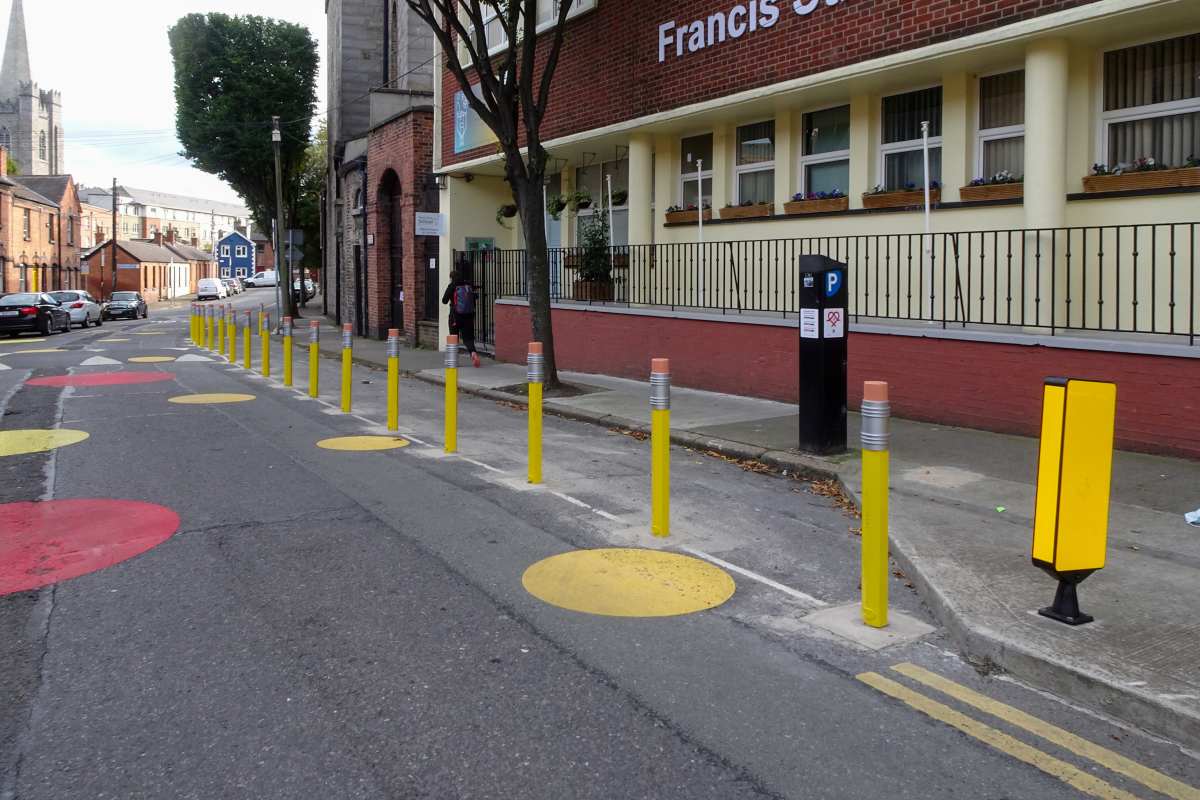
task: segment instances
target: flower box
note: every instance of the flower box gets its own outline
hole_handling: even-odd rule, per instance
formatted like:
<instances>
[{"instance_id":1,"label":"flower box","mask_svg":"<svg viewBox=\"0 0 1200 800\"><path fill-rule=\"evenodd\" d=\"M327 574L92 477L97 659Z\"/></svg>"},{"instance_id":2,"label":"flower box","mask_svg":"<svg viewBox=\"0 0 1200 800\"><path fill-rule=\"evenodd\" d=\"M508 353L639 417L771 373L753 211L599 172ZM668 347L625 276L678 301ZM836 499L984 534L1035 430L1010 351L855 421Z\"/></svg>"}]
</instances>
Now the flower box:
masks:
<instances>
[{"instance_id":1,"label":"flower box","mask_svg":"<svg viewBox=\"0 0 1200 800\"><path fill-rule=\"evenodd\" d=\"M784 213L790 215L797 214L808 214L844 211L848 210L848 197L838 197L834 198L828 198L797 200L790 201L784 204Z\"/></svg>"},{"instance_id":2,"label":"flower box","mask_svg":"<svg viewBox=\"0 0 1200 800\"><path fill-rule=\"evenodd\" d=\"M960 187L960 197L962 201L978 201L995 200L1018 199L1023 197L1023 183L1018 182L1014 183L1008 183L968 186Z\"/></svg>"},{"instance_id":3,"label":"flower box","mask_svg":"<svg viewBox=\"0 0 1200 800\"><path fill-rule=\"evenodd\" d=\"M575 280L573 286L573 299L577 301L602 302L612 302L614 298L614 284L610 281Z\"/></svg>"},{"instance_id":4,"label":"flower box","mask_svg":"<svg viewBox=\"0 0 1200 800\"><path fill-rule=\"evenodd\" d=\"M724 220L731 219L741 219L767 217L771 215L774 204L763 203L746 206L726 206L720 210L720 218Z\"/></svg>"},{"instance_id":5,"label":"flower box","mask_svg":"<svg viewBox=\"0 0 1200 800\"><path fill-rule=\"evenodd\" d=\"M670 211L666 212L666 220L667 224L679 224L698 223L699 219L699 210L688 210L686 211ZM704 214L704 220L709 222L712 218L712 214L711 209L705 209Z\"/></svg>"},{"instance_id":6,"label":"flower box","mask_svg":"<svg viewBox=\"0 0 1200 800\"><path fill-rule=\"evenodd\" d=\"M919 207L924 205L925 199L924 190L915 190L913 191L897 191L862 195L864 208L872 209L904 207ZM940 189L930 189L930 203L935 204L940 202Z\"/></svg>"},{"instance_id":7,"label":"flower box","mask_svg":"<svg viewBox=\"0 0 1200 800\"><path fill-rule=\"evenodd\" d=\"M1092 175L1083 178L1084 191L1088 193L1183 187L1200 187L1200 167L1186 167L1173 169L1127 172L1117 175Z\"/></svg>"}]
</instances>

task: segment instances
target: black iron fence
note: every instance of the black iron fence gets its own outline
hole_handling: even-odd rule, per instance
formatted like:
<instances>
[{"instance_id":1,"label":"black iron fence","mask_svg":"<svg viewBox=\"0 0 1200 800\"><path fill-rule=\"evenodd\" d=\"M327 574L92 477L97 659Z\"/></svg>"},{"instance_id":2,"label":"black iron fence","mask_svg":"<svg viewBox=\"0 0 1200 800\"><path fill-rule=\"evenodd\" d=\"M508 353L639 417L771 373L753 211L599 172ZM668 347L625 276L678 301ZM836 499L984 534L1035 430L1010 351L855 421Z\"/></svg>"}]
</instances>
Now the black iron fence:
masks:
<instances>
[{"instance_id":1,"label":"black iron fence","mask_svg":"<svg viewBox=\"0 0 1200 800\"><path fill-rule=\"evenodd\" d=\"M599 303L706 311L722 314L798 315L798 255L821 254L846 264L850 279L850 315L853 319L904 320L950 326L1010 326L1050 332L1080 331L1173 335L1195 345L1200 324L1200 223L1157 224L919 234L875 234L767 240L626 246L590 252L580 248L551 249L549 277L553 301ZM470 272L481 292L480 340L493 339L491 306L495 299L527 296L526 253L518 250L459 253L455 261Z\"/></svg>"}]
</instances>

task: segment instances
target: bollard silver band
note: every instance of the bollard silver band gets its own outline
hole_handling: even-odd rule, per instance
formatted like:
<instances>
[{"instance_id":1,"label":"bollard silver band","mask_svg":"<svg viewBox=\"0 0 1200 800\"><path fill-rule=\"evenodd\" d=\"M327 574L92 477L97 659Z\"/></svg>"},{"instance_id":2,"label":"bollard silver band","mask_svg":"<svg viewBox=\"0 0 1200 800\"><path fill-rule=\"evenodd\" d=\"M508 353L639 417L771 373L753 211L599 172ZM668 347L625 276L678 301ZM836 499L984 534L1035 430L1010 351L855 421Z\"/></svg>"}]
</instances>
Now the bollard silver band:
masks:
<instances>
[{"instance_id":1,"label":"bollard silver band","mask_svg":"<svg viewBox=\"0 0 1200 800\"><path fill-rule=\"evenodd\" d=\"M890 440L889 422L890 416L890 406L889 402L863 400L861 410L861 442L863 450L874 451L883 451L888 449Z\"/></svg>"},{"instance_id":2,"label":"bollard silver band","mask_svg":"<svg viewBox=\"0 0 1200 800\"><path fill-rule=\"evenodd\" d=\"M310 326L309 333L309 340L310 344L319 344L319 326L314 325Z\"/></svg>"},{"instance_id":3,"label":"bollard silver band","mask_svg":"<svg viewBox=\"0 0 1200 800\"><path fill-rule=\"evenodd\" d=\"M388 358L398 358L400 347L399 336L395 337L388 337L387 341L386 354Z\"/></svg>"},{"instance_id":4,"label":"bollard silver band","mask_svg":"<svg viewBox=\"0 0 1200 800\"><path fill-rule=\"evenodd\" d=\"M282 331L282 335L286 337L292 337L293 333L293 328L291 320L285 320L283 324Z\"/></svg>"},{"instance_id":5,"label":"bollard silver band","mask_svg":"<svg viewBox=\"0 0 1200 800\"><path fill-rule=\"evenodd\" d=\"M444 360L444 365L446 369L458 369L458 345L454 346L448 346L445 351Z\"/></svg>"},{"instance_id":6,"label":"bollard silver band","mask_svg":"<svg viewBox=\"0 0 1200 800\"><path fill-rule=\"evenodd\" d=\"M264 314L263 319L263 329L264 335L269 336L271 332L271 320L269 312Z\"/></svg>"},{"instance_id":7,"label":"bollard silver band","mask_svg":"<svg viewBox=\"0 0 1200 800\"><path fill-rule=\"evenodd\" d=\"M653 410L669 410L671 405L670 378L670 373L651 373L650 380L650 405Z\"/></svg>"},{"instance_id":8,"label":"bollard silver band","mask_svg":"<svg viewBox=\"0 0 1200 800\"><path fill-rule=\"evenodd\" d=\"M529 383L539 384L544 383L545 375L545 365L544 354L534 353L527 354L527 379Z\"/></svg>"},{"instance_id":9,"label":"bollard silver band","mask_svg":"<svg viewBox=\"0 0 1200 800\"><path fill-rule=\"evenodd\" d=\"M342 331L342 345L343 349L352 349L352 344L353 336L352 332L348 331Z\"/></svg>"}]
</instances>

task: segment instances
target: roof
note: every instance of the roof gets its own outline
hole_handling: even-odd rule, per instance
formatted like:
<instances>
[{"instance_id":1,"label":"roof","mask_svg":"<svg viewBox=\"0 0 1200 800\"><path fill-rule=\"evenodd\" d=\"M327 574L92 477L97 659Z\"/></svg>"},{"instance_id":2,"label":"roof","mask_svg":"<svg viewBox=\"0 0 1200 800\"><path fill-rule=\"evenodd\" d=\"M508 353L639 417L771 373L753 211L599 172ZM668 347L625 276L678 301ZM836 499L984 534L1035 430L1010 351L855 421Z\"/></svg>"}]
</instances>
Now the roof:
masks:
<instances>
[{"instance_id":1,"label":"roof","mask_svg":"<svg viewBox=\"0 0 1200 800\"><path fill-rule=\"evenodd\" d=\"M172 243L168 243L164 242L164 246L175 252L178 255L186 260L193 261L214 261L213 255L188 244L178 242Z\"/></svg>"},{"instance_id":2,"label":"roof","mask_svg":"<svg viewBox=\"0 0 1200 800\"><path fill-rule=\"evenodd\" d=\"M137 204L205 213L214 212L225 216L248 217L250 212L245 207L229 203L148 190L139 189L121 185L118 189L119 194L129 197L132 202Z\"/></svg>"},{"instance_id":3,"label":"roof","mask_svg":"<svg viewBox=\"0 0 1200 800\"><path fill-rule=\"evenodd\" d=\"M252 241L239 231L233 231L220 238L218 242L224 242L229 239L236 237L248 243Z\"/></svg>"},{"instance_id":4,"label":"roof","mask_svg":"<svg viewBox=\"0 0 1200 800\"><path fill-rule=\"evenodd\" d=\"M20 183L15 183L12 189L14 197L20 198L28 201L52 207L56 209L59 207L58 203L25 186Z\"/></svg>"},{"instance_id":5,"label":"roof","mask_svg":"<svg viewBox=\"0 0 1200 800\"><path fill-rule=\"evenodd\" d=\"M72 179L70 175L15 175L11 177L14 181L43 196L58 201L63 198Z\"/></svg>"},{"instance_id":6,"label":"roof","mask_svg":"<svg viewBox=\"0 0 1200 800\"><path fill-rule=\"evenodd\" d=\"M139 262L162 263L178 262L184 259L167 248L153 243L129 240L117 240L117 246ZM89 256L106 247L111 247L112 240L108 240L90 251Z\"/></svg>"}]
</instances>

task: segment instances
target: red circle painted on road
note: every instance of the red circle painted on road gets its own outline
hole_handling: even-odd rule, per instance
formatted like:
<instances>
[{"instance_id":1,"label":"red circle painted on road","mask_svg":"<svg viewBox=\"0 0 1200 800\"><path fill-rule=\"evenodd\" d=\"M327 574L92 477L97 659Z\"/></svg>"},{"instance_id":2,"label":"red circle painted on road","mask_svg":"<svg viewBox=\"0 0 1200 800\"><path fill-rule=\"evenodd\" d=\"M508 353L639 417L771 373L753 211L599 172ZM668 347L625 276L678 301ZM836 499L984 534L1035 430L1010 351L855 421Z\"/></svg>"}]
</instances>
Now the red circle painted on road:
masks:
<instances>
[{"instance_id":1,"label":"red circle painted on road","mask_svg":"<svg viewBox=\"0 0 1200 800\"><path fill-rule=\"evenodd\" d=\"M175 376L173 372L150 371L130 371L126 372L103 372L72 375L49 376L30 379L26 383L32 386L58 387L73 386L91 387L117 385L134 385L173 380Z\"/></svg>"},{"instance_id":2,"label":"red circle painted on road","mask_svg":"<svg viewBox=\"0 0 1200 800\"><path fill-rule=\"evenodd\" d=\"M40 587L101 570L136 556L162 543L178 530L180 519L175 512L163 506L130 500L90 499L0 504L0 581L0 596Z\"/></svg>"}]
</instances>

